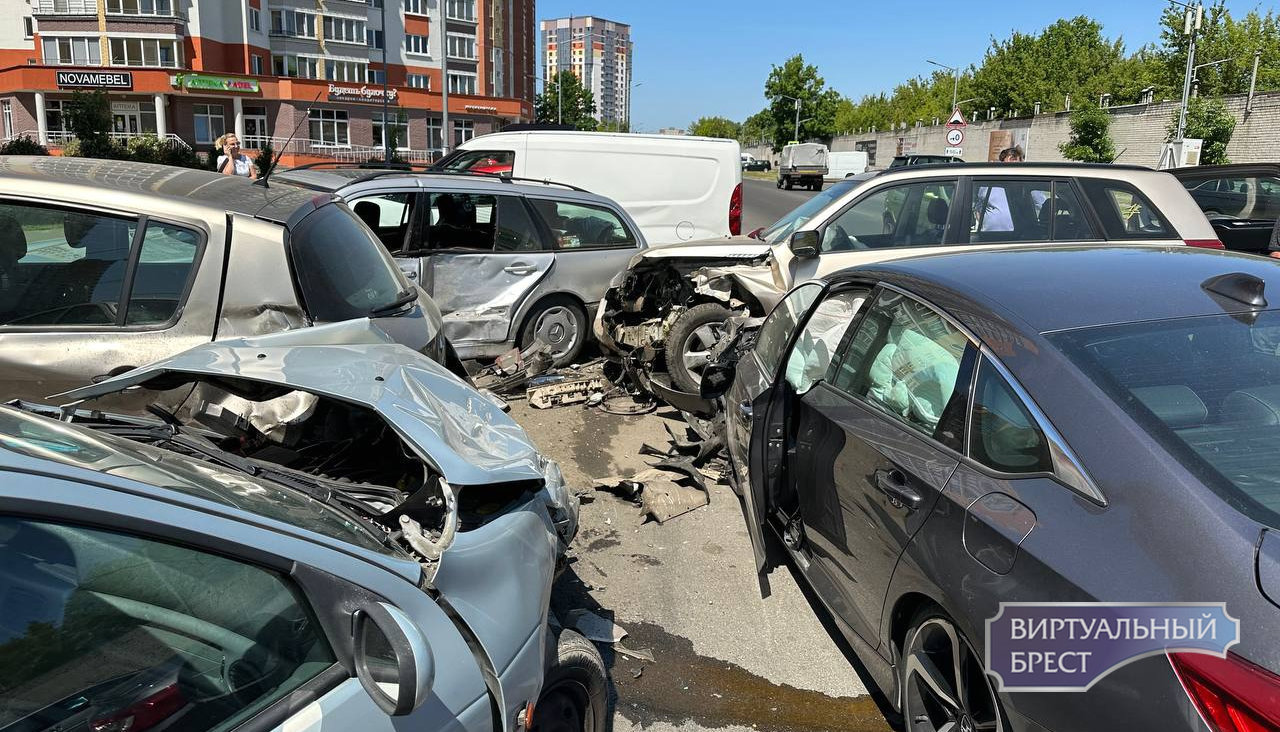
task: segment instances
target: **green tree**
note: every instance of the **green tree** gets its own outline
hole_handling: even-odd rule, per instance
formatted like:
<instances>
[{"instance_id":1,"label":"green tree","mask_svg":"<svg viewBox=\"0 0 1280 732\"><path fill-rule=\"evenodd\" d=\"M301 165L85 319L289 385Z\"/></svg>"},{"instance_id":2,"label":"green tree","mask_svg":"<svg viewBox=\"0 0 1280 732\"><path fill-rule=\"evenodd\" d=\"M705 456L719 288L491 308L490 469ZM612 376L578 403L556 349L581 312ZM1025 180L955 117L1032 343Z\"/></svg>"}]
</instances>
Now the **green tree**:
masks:
<instances>
[{"instance_id":1,"label":"green tree","mask_svg":"<svg viewBox=\"0 0 1280 732\"><path fill-rule=\"evenodd\" d=\"M740 126L735 122L724 117L713 116L709 117L701 117L689 126L690 135L730 139L737 139L740 132Z\"/></svg>"},{"instance_id":2,"label":"green tree","mask_svg":"<svg viewBox=\"0 0 1280 732\"><path fill-rule=\"evenodd\" d=\"M629 121L624 120L620 122L608 122L602 121L598 123L597 131L603 132L626 133L630 132L630 128Z\"/></svg>"},{"instance_id":3,"label":"green tree","mask_svg":"<svg viewBox=\"0 0 1280 732\"><path fill-rule=\"evenodd\" d=\"M112 114L108 95L100 90L99 91L73 92L71 98L66 104L64 110L70 130L78 141L78 154L83 157L98 158L121 158L127 156L127 152L114 143L110 136L112 121Z\"/></svg>"},{"instance_id":4,"label":"green tree","mask_svg":"<svg viewBox=\"0 0 1280 732\"><path fill-rule=\"evenodd\" d=\"M765 97L771 100L768 110L769 127L768 134L776 151L794 137L800 141L816 138L829 138L835 134L835 116L842 97L834 90L827 88L816 67L805 63L802 56L798 54L788 59L782 66L774 66L765 84ZM800 99L799 119L803 120L797 137L795 128L796 110L794 99Z\"/></svg>"},{"instance_id":5,"label":"green tree","mask_svg":"<svg viewBox=\"0 0 1280 732\"><path fill-rule=\"evenodd\" d=\"M1114 146L1109 134L1110 114L1104 110L1092 105L1085 105L1075 109L1070 116L1070 136L1067 142L1060 144L1059 149L1066 159L1082 162L1095 163L1109 163L1116 157Z\"/></svg>"},{"instance_id":6,"label":"green tree","mask_svg":"<svg viewBox=\"0 0 1280 732\"><path fill-rule=\"evenodd\" d=\"M1236 127L1236 120L1220 99L1209 99L1198 97L1190 100L1188 105L1186 125L1184 137L1203 140L1200 163L1204 165L1226 164L1230 162L1227 153L1227 147ZM1175 111L1168 127L1166 141L1172 141L1176 134L1177 123L1179 114Z\"/></svg>"},{"instance_id":7,"label":"green tree","mask_svg":"<svg viewBox=\"0 0 1280 732\"><path fill-rule=\"evenodd\" d=\"M254 161L259 178L267 176L275 159L275 152L272 146L269 142L265 142L259 149L258 154Z\"/></svg>"},{"instance_id":8,"label":"green tree","mask_svg":"<svg viewBox=\"0 0 1280 732\"><path fill-rule=\"evenodd\" d=\"M739 127L738 138L743 145L752 146L771 140L771 124L768 110L762 110L744 120Z\"/></svg>"},{"instance_id":9,"label":"green tree","mask_svg":"<svg viewBox=\"0 0 1280 732\"><path fill-rule=\"evenodd\" d=\"M561 123L573 126L577 129L591 131L597 129L596 106L592 93L584 86L575 74L569 71L561 71L544 87L544 92L535 99L536 121L546 123Z\"/></svg>"},{"instance_id":10,"label":"green tree","mask_svg":"<svg viewBox=\"0 0 1280 732\"><path fill-rule=\"evenodd\" d=\"M1262 52L1257 83L1259 90L1280 89L1280 67L1273 61L1280 56L1280 16L1272 9L1261 15L1257 10L1252 10L1239 19L1233 17L1222 1L1218 0L1206 9L1202 25L1196 36L1196 64L1223 60L1224 63L1199 69L1196 73L1200 95L1210 97L1248 92L1255 52ZM1166 97L1181 98L1189 38L1184 34L1184 7L1170 5L1162 14L1162 46L1157 54L1162 62L1161 82Z\"/></svg>"}]
</instances>

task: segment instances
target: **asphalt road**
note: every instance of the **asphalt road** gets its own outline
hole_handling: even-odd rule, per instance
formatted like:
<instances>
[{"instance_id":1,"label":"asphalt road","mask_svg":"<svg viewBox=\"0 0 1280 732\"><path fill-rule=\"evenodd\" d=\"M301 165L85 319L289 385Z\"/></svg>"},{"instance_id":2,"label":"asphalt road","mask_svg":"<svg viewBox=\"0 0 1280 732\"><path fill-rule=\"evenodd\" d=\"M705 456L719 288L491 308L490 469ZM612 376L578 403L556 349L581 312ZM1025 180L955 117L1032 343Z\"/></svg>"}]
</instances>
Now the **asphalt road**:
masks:
<instances>
[{"instance_id":1,"label":"asphalt road","mask_svg":"<svg viewBox=\"0 0 1280 732\"><path fill-rule=\"evenodd\" d=\"M869 697L846 648L821 620L787 568L772 572L770 598L760 599L751 550L737 498L724 482L709 484L710 505L660 524L644 521L639 507L608 492L594 491L582 508L582 522L569 567L557 582L552 607L561 616L576 608L588 608L628 631L623 647L651 651L655 661L637 660L603 646L615 693L614 732L723 730L746 732L888 731L876 703ZM595 477L635 474L655 458L639 454L643 443L665 449L670 439L663 424L679 432L684 427L675 412L663 409L645 416L617 416L578 406L536 411L522 401L513 401L512 413L543 451L560 462L571 489L587 490Z\"/></svg>"},{"instance_id":2,"label":"asphalt road","mask_svg":"<svg viewBox=\"0 0 1280 732\"><path fill-rule=\"evenodd\" d=\"M743 232L747 233L763 226L768 226L813 196L816 192L805 190L788 190L778 189L772 179L766 181L753 178L743 177L744 201Z\"/></svg>"}]
</instances>

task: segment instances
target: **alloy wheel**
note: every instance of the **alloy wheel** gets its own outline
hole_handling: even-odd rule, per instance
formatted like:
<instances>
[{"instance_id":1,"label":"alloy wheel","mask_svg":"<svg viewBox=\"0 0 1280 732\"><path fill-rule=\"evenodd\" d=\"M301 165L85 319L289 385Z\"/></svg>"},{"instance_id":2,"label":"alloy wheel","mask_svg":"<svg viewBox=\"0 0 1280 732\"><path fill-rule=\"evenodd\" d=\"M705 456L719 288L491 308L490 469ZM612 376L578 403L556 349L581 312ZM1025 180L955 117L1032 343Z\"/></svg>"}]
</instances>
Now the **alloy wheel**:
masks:
<instances>
[{"instance_id":1,"label":"alloy wheel","mask_svg":"<svg viewBox=\"0 0 1280 732\"><path fill-rule=\"evenodd\" d=\"M998 702L978 655L950 622L940 617L932 617L921 623L909 634L902 659L903 715L907 732L1005 732L1007 725L1001 714Z\"/></svg>"},{"instance_id":2,"label":"alloy wheel","mask_svg":"<svg viewBox=\"0 0 1280 732\"><path fill-rule=\"evenodd\" d=\"M567 306L554 305L541 312L535 321L534 336L551 346L551 354L553 358L558 358L572 351L576 346L581 336L576 316Z\"/></svg>"},{"instance_id":3,"label":"alloy wheel","mask_svg":"<svg viewBox=\"0 0 1280 732\"><path fill-rule=\"evenodd\" d=\"M693 330L686 339L682 348L682 362L695 383L700 383L702 372L709 362L712 348L719 341L723 331L723 325L708 323Z\"/></svg>"}]
</instances>

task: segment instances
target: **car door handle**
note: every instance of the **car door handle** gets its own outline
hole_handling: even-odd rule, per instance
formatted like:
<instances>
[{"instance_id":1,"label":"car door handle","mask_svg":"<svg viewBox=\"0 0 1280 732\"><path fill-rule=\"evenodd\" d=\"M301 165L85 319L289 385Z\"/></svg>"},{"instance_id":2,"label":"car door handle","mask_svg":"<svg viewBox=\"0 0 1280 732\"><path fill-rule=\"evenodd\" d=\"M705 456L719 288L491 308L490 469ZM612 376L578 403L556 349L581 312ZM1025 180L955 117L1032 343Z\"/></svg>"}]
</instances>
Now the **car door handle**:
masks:
<instances>
[{"instance_id":1,"label":"car door handle","mask_svg":"<svg viewBox=\"0 0 1280 732\"><path fill-rule=\"evenodd\" d=\"M528 275L534 273L537 268L531 265L525 264L513 264L504 268L504 272L520 276Z\"/></svg>"},{"instance_id":2,"label":"car door handle","mask_svg":"<svg viewBox=\"0 0 1280 732\"><path fill-rule=\"evenodd\" d=\"M408 279L414 280L418 280L418 273L415 271L404 271L404 273Z\"/></svg>"},{"instance_id":3,"label":"car door handle","mask_svg":"<svg viewBox=\"0 0 1280 732\"><path fill-rule=\"evenodd\" d=\"M753 415L753 407L750 401L742 401L737 406L739 416L744 420L751 420Z\"/></svg>"},{"instance_id":4,"label":"car door handle","mask_svg":"<svg viewBox=\"0 0 1280 732\"><path fill-rule=\"evenodd\" d=\"M910 510L914 510L919 507L923 500L921 495L907 484L904 474L898 470L887 470L881 469L874 472L874 479L877 489L886 495L895 506L908 508Z\"/></svg>"},{"instance_id":5,"label":"car door handle","mask_svg":"<svg viewBox=\"0 0 1280 732\"><path fill-rule=\"evenodd\" d=\"M96 375L91 378L91 382L96 384L119 375L135 369L137 366L128 365L124 365L112 369L106 373Z\"/></svg>"}]
</instances>

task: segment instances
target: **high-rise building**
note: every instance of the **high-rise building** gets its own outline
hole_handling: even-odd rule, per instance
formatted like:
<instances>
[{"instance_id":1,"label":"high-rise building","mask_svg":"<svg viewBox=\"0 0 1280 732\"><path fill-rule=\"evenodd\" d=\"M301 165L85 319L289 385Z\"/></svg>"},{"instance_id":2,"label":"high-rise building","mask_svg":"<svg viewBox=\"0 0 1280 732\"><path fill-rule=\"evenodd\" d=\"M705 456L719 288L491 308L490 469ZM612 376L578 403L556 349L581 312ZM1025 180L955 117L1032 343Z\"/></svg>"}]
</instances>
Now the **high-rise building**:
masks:
<instances>
[{"instance_id":1,"label":"high-rise building","mask_svg":"<svg viewBox=\"0 0 1280 732\"><path fill-rule=\"evenodd\" d=\"M551 80L560 72L572 71L592 94L595 101L597 118L605 124L629 124L633 49L629 25L591 16L541 20L543 78Z\"/></svg>"},{"instance_id":2,"label":"high-rise building","mask_svg":"<svg viewBox=\"0 0 1280 732\"><path fill-rule=\"evenodd\" d=\"M96 89L109 93L115 137L122 139L149 133L205 151L222 133L235 131L248 149L268 144L300 163L309 158L368 160L394 131L401 155L413 160L433 160L446 146L442 90L448 86L449 149L471 137L532 118L535 87L534 0L0 0L0 109L5 139L27 134L56 149L71 137L63 109L73 90Z\"/></svg>"}]
</instances>

